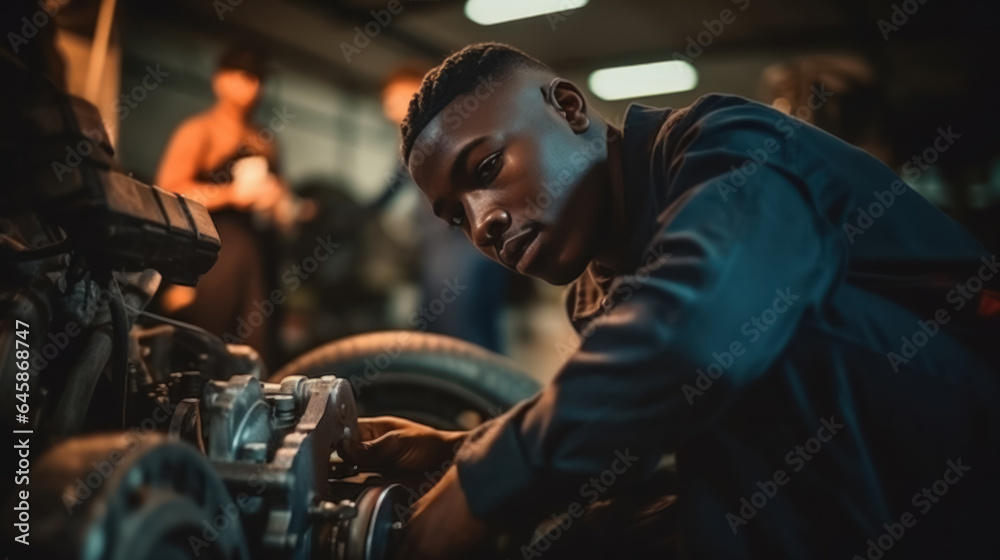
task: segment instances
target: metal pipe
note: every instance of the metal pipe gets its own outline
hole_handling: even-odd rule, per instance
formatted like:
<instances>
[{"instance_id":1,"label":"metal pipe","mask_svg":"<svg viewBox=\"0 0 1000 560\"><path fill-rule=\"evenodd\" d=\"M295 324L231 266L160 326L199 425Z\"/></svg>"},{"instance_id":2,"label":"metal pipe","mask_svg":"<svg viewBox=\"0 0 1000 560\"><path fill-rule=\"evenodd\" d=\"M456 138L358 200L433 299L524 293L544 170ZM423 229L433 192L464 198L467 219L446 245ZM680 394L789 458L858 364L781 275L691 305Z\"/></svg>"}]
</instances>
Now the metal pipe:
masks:
<instances>
[{"instance_id":1,"label":"metal pipe","mask_svg":"<svg viewBox=\"0 0 1000 560\"><path fill-rule=\"evenodd\" d=\"M83 424L98 380L111 355L112 345L111 329L107 326L96 329L87 342L80 357L69 372L66 385L53 416L51 432L53 439L60 439L77 433Z\"/></svg>"}]
</instances>

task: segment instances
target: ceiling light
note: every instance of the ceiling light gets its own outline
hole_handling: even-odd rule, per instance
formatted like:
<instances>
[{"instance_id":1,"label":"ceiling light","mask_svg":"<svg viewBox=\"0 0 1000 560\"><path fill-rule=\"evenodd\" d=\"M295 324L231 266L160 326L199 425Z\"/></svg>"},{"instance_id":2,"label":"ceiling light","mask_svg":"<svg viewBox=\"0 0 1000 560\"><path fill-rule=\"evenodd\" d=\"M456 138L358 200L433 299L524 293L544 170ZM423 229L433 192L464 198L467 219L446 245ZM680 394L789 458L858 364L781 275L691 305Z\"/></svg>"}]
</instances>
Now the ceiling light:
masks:
<instances>
[{"instance_id":1,"label":"ceiling light","mask_svg":"<svg viewBox=\"0 0 1000 560\"><path fill-rule=\"evenodd\" d=\"M691 64L680 60L667 61L601 69L593 72L588 79L589 88L599 97L605 100L613 100L651 96L692 90L697 86L698 80L697 72Z\"/></svg>"},{"instance_id":2,"label":"ceiling light","mask_svg":"<svg viewBox=\"0 0 1000 560\"><path fill-rule=\"evenodd\" d=\"M464 10L465 14L470 20L484 26L533 17L556 12L570 12L587 4L589 0L467 0Z\"/></svg>"}]
</instances>

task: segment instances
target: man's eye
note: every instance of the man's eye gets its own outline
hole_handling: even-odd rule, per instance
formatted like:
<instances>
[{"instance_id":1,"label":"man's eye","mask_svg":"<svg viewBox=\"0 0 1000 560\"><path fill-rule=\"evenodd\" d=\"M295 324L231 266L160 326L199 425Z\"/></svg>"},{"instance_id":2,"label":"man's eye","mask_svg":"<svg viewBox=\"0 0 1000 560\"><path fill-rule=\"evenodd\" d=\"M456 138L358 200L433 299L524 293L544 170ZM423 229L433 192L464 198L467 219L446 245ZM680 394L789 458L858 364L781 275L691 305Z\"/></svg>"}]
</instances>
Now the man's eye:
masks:
<instances>
[{"instance_id":1,"label":"man's eye","mask_svg":"<svg viewBox=\"0 0 1000 560\"><path fill-rule=\"evenodd\" d=\"M461 228L464 221L464 217L460 214L456 214L448 219L448 227L451 229Z\"/></svg>"},{"instance_id":2,"label":"man's eye","mask_svg":"<svg viewBox=\"0 0 1000 560\"><path fill-rule=\"evenodd\" d=\"M500 169L502 161L500 156L501 152L498 151L486 157L477 168L477 178L481 184L487 184L496 176Z\"/></svg>"}]
</instances>

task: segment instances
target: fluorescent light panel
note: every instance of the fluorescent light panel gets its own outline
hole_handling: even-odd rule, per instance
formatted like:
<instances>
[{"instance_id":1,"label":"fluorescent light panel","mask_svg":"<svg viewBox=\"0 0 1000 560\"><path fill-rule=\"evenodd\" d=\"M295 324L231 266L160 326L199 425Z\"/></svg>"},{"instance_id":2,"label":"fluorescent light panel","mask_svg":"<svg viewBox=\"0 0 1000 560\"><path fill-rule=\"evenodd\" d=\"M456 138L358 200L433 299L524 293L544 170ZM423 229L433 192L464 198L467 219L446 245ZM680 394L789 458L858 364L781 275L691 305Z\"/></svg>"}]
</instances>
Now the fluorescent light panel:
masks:
<instances>
[{"instance_id":1,"label":"fluorescent light panel","mask_svg":"<svg viewBox=\"0 0 1000 560\"><path fill-rule=\"evenodd\" d=\"M484 26L533 17L556 12L562 12L577 9L587 4L589 0L468 0L465 5L464 12L469 19Z\"/></svg>"},{"instance_id":2,"label":"fluorescent light panel","mask_svg":"<svg viewBox=\"0 0 1000 560\"><path fill-rule=\"evenodd\" d=\"M594 72L589 76L588 83L590 89L599 97L605 100L613 100L642 97L687 91L694 89L698 82L697 70L690 64L681 60L667 61L601 69Z\"/></svg>"}]
</instances>

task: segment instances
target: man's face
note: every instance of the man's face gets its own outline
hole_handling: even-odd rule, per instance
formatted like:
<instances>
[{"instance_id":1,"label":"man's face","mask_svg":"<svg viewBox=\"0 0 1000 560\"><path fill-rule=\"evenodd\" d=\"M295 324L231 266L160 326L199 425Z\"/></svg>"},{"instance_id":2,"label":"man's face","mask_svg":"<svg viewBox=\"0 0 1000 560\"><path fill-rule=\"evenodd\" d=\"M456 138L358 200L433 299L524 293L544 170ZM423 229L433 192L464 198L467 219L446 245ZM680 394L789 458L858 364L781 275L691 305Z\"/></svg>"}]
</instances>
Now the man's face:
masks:
<instances>
[{"instance_id":1,"label":"man's face","mask_svg":"<svg viewBox=\"0 0 1000 560\"><path fill-rule=\"evenodd\" d=\"M594 255L604 233L604 218L610 210L611 195L601 171L607 154L606 138L594 115L587 115L579 89L559 87L557 95L547 95L552 77L543 72L518 72L498 83L484 76L479 87L449 104L420 133L407 163L411 174L431 204L436 215L454 227L461 228L483 254L511 269L561 286L579 277Z\"/></svg>"},{"instance_id":2,"label":"man's face","mask_svg":"<svg viewBox=\"0 0 1000 560\"><path fill-rule=\"evenodd\" d=\"M260 78L244 71L235 69L219 69L213 77L213 89L217 97L245 110L251 109L256 102L261 88Z\"/></svg>"}]
</instances>

